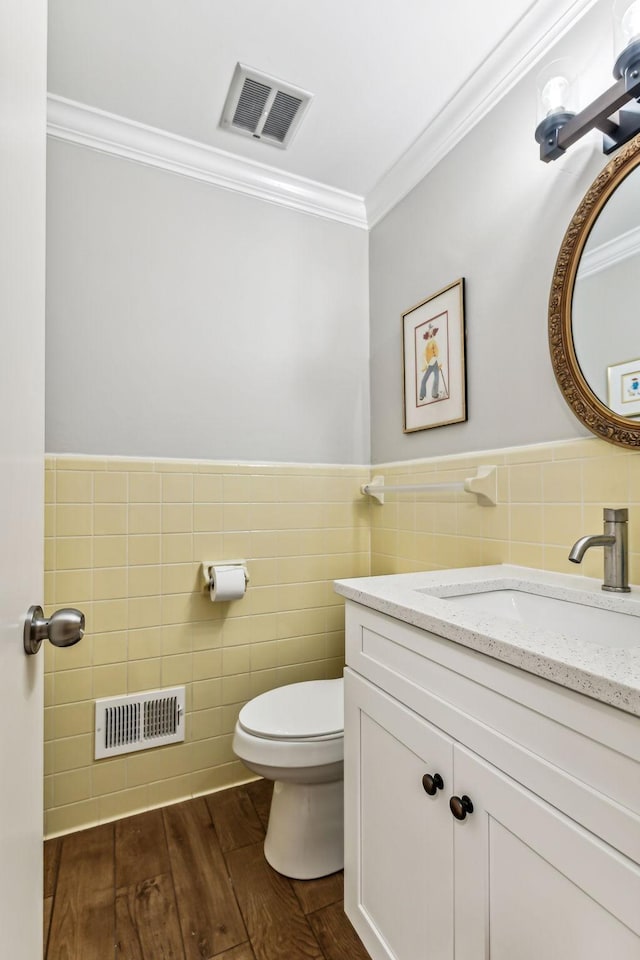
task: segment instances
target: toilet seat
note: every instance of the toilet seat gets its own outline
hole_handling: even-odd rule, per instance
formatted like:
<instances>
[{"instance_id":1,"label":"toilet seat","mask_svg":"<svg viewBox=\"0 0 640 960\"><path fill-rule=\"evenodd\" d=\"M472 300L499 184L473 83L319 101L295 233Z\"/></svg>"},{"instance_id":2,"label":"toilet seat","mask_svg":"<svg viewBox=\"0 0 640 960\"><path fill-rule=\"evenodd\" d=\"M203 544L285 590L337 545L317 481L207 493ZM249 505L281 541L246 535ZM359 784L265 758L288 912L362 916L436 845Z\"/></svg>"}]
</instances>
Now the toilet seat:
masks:
<instances>
[{"instance_id":1,"label":"toilet seat","mask_svg":"<svg viewBox=\"0 0 640 960\"><path fill-rule=\"evenodd\" d=\"M239 726L247 734L264 740L311 742L341 739L344 732L343 679L308 681L276 688L256 697L241 709L238 719Z\"/></svg>"}]
</instances>

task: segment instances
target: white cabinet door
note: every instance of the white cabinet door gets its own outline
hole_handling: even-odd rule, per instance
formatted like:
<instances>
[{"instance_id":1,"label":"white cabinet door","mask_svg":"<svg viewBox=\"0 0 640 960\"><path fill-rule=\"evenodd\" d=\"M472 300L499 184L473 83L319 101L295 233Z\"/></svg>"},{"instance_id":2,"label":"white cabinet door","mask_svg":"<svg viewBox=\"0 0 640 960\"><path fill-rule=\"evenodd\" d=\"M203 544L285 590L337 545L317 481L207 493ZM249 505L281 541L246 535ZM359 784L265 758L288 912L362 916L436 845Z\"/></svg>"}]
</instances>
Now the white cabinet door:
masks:
<instances>
[{"instance_id":1,"label":"white cabinet door","mask_svg":"<svg viewBox=\"0 0 640 960\"><path fill-rule=\"evenodd\" d=\"M454 754L456 796L468 795L475 809L461 822L455 821L454 842L456 960L594 960L605 957L617 960L637 960L640 956L640 868L576 824L571 818L571 810L559 812L462 747L456 746Z\"/></svg>"},{"instance_id":2,"label":"white cabinet door","mask_svg":"<svg viewBox=\"0 0 640 960\"><path fill-rule=\"evenodd\" d=\"M44 292L46 83L46 2L42 0L4 0L0 5L0 120L2 135L0 158L0 678L0 955L15 960L36 960L42 953L42 657L27 657L23 651L21 623L30 605L42 603L43 555Z\"/></svg>"},{"instance_id":3,"label":"white cabinet door","mask_svg":"<svg viewBox=\"0 0 640 960\"><path fill-rule=\"evenodd\" d=\"M373 960L451 960L453 956L453 886L452 863L453 820L446 799L452 788L452 741L438 730L347 669L345 673L346 694L345 749L345 908ZM423 777L439 774L445 786L430 796L423 787Z\"/></svg>"}]
</instances>

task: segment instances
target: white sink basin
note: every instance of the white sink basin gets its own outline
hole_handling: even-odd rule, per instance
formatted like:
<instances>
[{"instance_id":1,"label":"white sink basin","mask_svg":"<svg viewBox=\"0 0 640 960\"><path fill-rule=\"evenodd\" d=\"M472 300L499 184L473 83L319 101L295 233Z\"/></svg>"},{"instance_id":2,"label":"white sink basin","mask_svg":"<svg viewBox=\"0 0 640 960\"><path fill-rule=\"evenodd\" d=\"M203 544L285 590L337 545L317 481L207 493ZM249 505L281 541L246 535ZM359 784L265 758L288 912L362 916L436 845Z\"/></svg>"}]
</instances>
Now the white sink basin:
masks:
<instances>
[{"instance_id":1,"label":"white sink basin","mask_svg":"<svg viewBox=\"0 0 640 960\"><path fill-rule=\"evenodd\" d=\"M452 596L445 598L466 608L517 621L573 637L592 641L602 645L626 649L640 649L640 617L557 598L514 589L498 589Z\"/></svg>"},{"instance_id":2,"label":"white sink basin","mask_svg":"<svg viewBox=\"0 0 640 960\"><path fill-rule=\"evenodd\" d=\"M506 564L444 570L428 571L337 581L336 590L347 599L422 630L611 705L640 717L640 585L633 586L628 594L602 592L601 580Z\"/></svg>"}]
</instances>

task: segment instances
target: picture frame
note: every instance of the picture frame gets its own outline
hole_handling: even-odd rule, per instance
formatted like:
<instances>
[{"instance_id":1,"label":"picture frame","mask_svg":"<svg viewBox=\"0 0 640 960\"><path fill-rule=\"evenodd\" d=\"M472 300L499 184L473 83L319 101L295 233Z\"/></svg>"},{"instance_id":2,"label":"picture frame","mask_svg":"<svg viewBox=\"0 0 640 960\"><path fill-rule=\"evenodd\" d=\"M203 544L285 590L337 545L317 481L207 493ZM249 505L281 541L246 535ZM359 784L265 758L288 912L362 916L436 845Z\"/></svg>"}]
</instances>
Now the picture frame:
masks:
<instances>
[{"instance_id":1,"label":"picture frame","mask_svg":"<svg viewBox=\"0 0 640 960\"><path fill-rule=\"evenodd\" d=\"M465 346L464 278L461 278L402 313L404 422L403 431L407 433L467 421Z\"/></svg>"},{"instance_id":2,"label":"picture frame","mask_svg":"<svg viewBox=\"0 0 640 960\"><path fill-rule=\"evenodd\" d=\"M608 395L608 406L615 413L626 418L640 417L640 358L609 365L607 369Z\"/></svg>"}]
</instances>

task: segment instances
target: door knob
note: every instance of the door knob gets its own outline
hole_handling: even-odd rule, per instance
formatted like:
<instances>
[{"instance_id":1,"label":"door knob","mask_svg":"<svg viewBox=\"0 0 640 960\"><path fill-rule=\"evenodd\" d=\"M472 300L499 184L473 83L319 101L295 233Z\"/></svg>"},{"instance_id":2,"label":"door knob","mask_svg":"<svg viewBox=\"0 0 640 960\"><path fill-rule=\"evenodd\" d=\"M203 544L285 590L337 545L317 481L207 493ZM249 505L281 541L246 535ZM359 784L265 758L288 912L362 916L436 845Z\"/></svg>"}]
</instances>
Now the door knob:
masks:
<instances>
[{"instance_id":1,"label":"door knob","mask_svg":"<svg viewBox=\"0 0 640 960\"><path fill-rule=\"evenodd\" d=\"M48 619L44 618L43 610L39 605L30 606L24 625L23 638L25 653L29 655L37 654L43 640L48 639L55 647L67 647L75 644L81 640L84 634L85 618L82 612L73 608L63 608L57 611Z\"/></svg>"},{"instance_id":2,"label":"door knob","mask_svg":"<svg viewBox=\"0 0 640 960\"><path fill-rule=\"evenodd\" d=\"M444 785L443 780L440 773L433 774L435 775L425 774L422 778L422 784L425 791L428 795L432 796L436 795L437 791L443 789Z\"/></svg>"},{"instance_id":3,"label":"door knob","mask_svg":"<svg viewBox=\"0 0 640 960\"><path fill-rule=\"evenodd\" d=\"M461 797L455 796L451 796L449 803L450 809L454 817L462 822L466 818L467 814L473 813L474 808L471 800L466 794Z\"/></svg>"}]
</instances>

